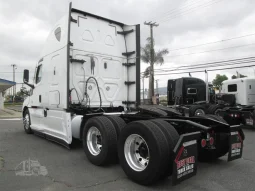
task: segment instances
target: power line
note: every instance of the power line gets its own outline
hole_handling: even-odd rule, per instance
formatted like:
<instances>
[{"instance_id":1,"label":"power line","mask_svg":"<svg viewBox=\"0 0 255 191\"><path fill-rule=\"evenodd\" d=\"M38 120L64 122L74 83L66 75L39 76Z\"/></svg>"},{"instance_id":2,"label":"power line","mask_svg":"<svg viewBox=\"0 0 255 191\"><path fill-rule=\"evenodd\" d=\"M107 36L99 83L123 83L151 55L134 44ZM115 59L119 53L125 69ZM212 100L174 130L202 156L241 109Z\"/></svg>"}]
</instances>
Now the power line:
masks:
<instances>
[{"instance_id":1,"label":"power line","mask_svg":"<svg viewBox=\"0 0 255 191\"><path fill-rule=\"evenodd\" d=\"M189 55L200 54L210 52L212 52L224 50L238 48L245 47L255 45L255 43L251 43L251 44L242 45L238 46L234 46L220 49L215 49L206 51L198 52L184 54L169 56L165 56L168 57L174 57L185 56Z\"/></svg>"},{"instance_id":2,"label":"power line","mask_svg":"<svg viewBox=\"0 0 255 191\"><path fill-rule=\"evenodd\" d=\"M226 60L218 61L209 62L200 64L188 65L184 65L177 67L174 68L177 69L184 68L188 67L192 67L193 68L199 66L206 66L216 64L218 64L230 62L241 61L245 61L253 59L255 59L255 57L245 57L243 58L239 58ZM156 69L153 71L158 70L168 70L171 68L164 68L160 69Z\"/></svg>"},{"instance_id":3,"label":"power line","mask_svg":"<svg viewBox=\"0 0 255 191\"><path fill-rule=\"evenodd\" d=\"M228 64L224 63L212 66L209 66L205 68L210 68L220 67L235 65L240 64L238 65L243 64L254 62L255 62L255 58L254 60L249 60L241 62L237 62ZM181 69L170 70L158 71L154 71L157 72L165 72L174 71L179 70L177 71L182 70L188 70L193 69L204 68L206 67L205 66L202 66L198 67L192 67Z\"/></svg>"},{"instance_id":4,"label":"power line","mask_svg":"<svg viewBox=\"0 0 255 191\"><path fill-rule=\"evenodd\" d=\"M237 67L226 68L212 69L206 70L207 71L215 71L226 70L240 68L254 67L255 65L251 65L247 66L243 66ZM189 72L191 71L187 72L189 71L185 72L186 71L183 72L173 73L169 73L157 74L153 74L158 76L159 75L164 75L177 74L190 73L194 73L205 72L205 70L200 70L199 71L195 71ZM252 61L251 63L253 63Z\"/></svg>"},{"instance_id":5,"label":"power line","mask_svg":"<svg viewBox=\"0 0 255 191\"><path fill-rule=\"evenodd\" d=\"M188 6L193 5L197 3L199 1L194 1L192 2L191 0L191 2L188 0L186 0L187 3L185 5L178 9L179 8L174 8L169 10L169 11L164 12L161 16L162 18L169 15L170 14L177 12L175 11L180 11L185 8L190 7ZM155 16L148 19L149 20L155 20L161 18L157 16Z\"/></svg>"},{"instance_id":6,"label":"power line","mask_svg":"<svg viewBox=\"0 0 255 191\"><path fill-rule=\"evenodd\" d=\"M205 3L195 7L189 9L181 13L178 13L174 15L173 16L172 18L170 14L170 17L167 17L161 20L158 20L158 22L163 23L178 17L181 16L186 15L190 12L192 12L192 11L197 9L198 8L208 7L209 6L216 3L220 2L222 0L217 0L219 1L209 2Z\"/></svg>"},{"instance_id":7,"label":"power line","mask_svg":"<svg viewBox=\"0 0 255 191\"><path fill-rule=\"evenodd\" d=\"M228 41L242 38L251 36L255 35L255 33L251 33L253 34L249 34L241 36L234 37L232 38L224 39L212 42L205 43L201 44L193 45L191 46L178 48L174 49L170 49L169 52L171 51L175 51L179 50L192 48L196 47L203 46L211 44L224 42Z\"/></svg>"},{"instance_id":8,"label":"power line","mask_svg":"<svg viewBox=\"0 0 255 191\"><path fill-rule=\"evenodd\" d=\"M183 65L179 67L168 69L170 68L159 69L153 70L156 72L160 72L161 69L162 71L163 72L176 71L180 70L195 69L201 67L199 68L209 67L210 68L214 67L218 67L228 65L232 65L248 63L254 61L255 61L255 57L242 57L244 58L239 58L226 60L210 62L205 63L201 64L191 65ZM223 65L221 64L226 63ZM143 71L142 73L144 73Z\"/></svg>"},{"instance_id":9,"label":"power line","mask_svg":"<svg viewBox=\"0 0 255 191\"><path fill-rule=\"evenodd\" d=\"M204 61L200 61L198 64L197 62L187 63L189 65L181 65L177 67L166 68L154 69L155 70L166 70L170 69L177 68L177 69L185 67L195 66L206 65L203 63L218 63L232 61L246 59L251 59L255 58L253 55L248 55L248 57L239 58L235 57L237 58L230 57L232 58L225 58L228 60L219 60L221 61L217 60Z\"/></svg>"}]
</instances>

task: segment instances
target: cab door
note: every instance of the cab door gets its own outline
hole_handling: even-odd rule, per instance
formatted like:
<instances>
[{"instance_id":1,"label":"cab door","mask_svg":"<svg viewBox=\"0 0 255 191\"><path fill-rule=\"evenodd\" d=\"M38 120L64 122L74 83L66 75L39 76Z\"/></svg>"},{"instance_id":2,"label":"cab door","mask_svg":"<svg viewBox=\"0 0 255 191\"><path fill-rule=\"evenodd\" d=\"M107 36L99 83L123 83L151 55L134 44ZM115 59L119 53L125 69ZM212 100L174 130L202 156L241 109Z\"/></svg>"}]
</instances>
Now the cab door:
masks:
<instances>
[{"instance_id":1,"label":"cab door","mask_svg":"<svg viewBox=\"0 0 255 191\"><path fill-rule=\"evenodd\" d=\"M42 93L42 86L43 84L42 79L43 69L43 65L42 60L38 65L35 75L34 82L34 88L32 92L31 101L31 108L29 108L30 115L31 121L31 127L36 130L41 130L40 127L41 119L42 119L44 115L43 116L42 98L43 100Z\"/></svg>"}]
</instances>

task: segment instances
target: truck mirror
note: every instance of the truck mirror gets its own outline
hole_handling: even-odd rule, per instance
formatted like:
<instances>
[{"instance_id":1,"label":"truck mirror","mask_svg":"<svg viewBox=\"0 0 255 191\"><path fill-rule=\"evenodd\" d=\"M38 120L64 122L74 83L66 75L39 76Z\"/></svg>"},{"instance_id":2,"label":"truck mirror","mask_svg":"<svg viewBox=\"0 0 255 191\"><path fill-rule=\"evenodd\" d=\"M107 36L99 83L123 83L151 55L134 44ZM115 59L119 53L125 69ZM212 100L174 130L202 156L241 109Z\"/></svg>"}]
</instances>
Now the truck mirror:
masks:
<instances>
[{"instance_id":1,"label":"truck mirror","mask_svg":"<svg viewBox=\"0 0 255 191\"><path fill-rule=\"evenodd\" d=\"M29 70L25 69L23 75L23 82L27 85L33 89L34 87L34 85L28 83L29 81Z\"/></svg>"},{"instance_id":2,"label":"truck mirror","mask_svg":"<svg viewBox=\"0 0 255 191\"><path fill-rule=\"evenodd\" d=\"M26 81L28 84L29 80L29 70L25 69L23 75L23 80L24 84Z\"/></svg>"},{"instance_id":3,"label":"truck mirror","mask_svg":"<svg viewBox=\"0 0 255 191\"><path fill-rule=\"evenodd\" d=\"M197 94L197 89L195 88L188 88L187 90L187 94L191 94L192 95Z\"/></svg>"}]
</instances>

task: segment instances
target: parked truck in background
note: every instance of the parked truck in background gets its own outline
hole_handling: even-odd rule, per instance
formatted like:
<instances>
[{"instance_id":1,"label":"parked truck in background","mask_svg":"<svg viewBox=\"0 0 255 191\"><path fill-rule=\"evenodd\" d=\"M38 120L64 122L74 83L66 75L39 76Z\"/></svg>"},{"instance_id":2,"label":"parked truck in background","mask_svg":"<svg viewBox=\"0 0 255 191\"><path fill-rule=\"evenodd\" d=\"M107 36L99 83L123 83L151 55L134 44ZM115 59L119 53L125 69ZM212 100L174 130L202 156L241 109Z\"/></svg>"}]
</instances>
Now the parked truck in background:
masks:
<instances>
[{"instance_id":1,"label":"parked truck in background","mask_svg":"<svg viewBox=\"0 0 255 191\"><path fill-rule=\"evenodd\" d=\"M235 97L235 104L231 105L227 107L220 107L214 106L214 108L220 109L218 115L222 116L228 123L232 125L238 124L247 125L245 126L255 127L255 78L251 78L245 77L247 78L240 78L229 80L223 81L222 87L221 90L223 94L227 94L232 95Z\"/></svg>"},{"instance_id":2,"label":"parked truck in background","mask_svg":"<svg viewBox=\"0 0 255 191\"><path fill-rule=\"evenodd\" d=\"M169 106L173 106L180 112L189 116L196 116L208 114L218 115L224 118L225 121L231 125L248 125L254 127L255 123L255 115L254 111L255 107L255 88L253 84L255 83L255 78L242 78L230 80L223 81L221 89L221 93L215 94L212 85L209 84L208 91L206 88L206 83L202 80L198 78L190 77L181 78L172 80L168 80L168 93L167 97ZM208 93L208 102L206 102L206 90Z\"/></svg>"},{"instance_id":3,"label":"parked truck in background","mask_svg":"<svg viewBox=\"0 0 255 191\"><path fill-rule=\"evenodd\" d=\"M244 134L238 126L230 126L223 121L218 120L217 116L195 117L186 117L171 108L156 106L140 106L140 25L128 25L73 8L70 3L68 15L64 17L55 25L48 38L37 65L35 78L33 83L29 83L29 70L24 70L24 81L32 90L30 95L23 103L23 117L25 133L33 133L70 148L74 140L82 140L85 154L90 162L99 166L119 161L122 168L128 177L137 183L147 185L171 175L174 184L196 175L197 167L197 160L215 160L229 152L228 161L240 158L242 154Z\"/></svg>"}]
</instances>

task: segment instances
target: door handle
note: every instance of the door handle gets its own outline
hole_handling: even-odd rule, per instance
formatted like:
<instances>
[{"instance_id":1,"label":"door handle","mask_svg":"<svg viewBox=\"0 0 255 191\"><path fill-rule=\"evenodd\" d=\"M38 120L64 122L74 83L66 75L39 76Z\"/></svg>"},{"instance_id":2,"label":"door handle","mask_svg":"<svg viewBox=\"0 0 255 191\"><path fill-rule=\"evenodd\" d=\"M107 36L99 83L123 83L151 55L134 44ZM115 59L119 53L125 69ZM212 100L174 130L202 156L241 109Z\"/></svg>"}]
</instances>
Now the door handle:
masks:
<instances>
[{"instance_id":1,"label":"door handle","mask_svg":"<svg viewBox=\"0 0 255 191\"><path fill-rule=\"evenodd\" d=\"M41 104L41 95L39 95L39 101Z\"/></svg>"}]
</instances>

